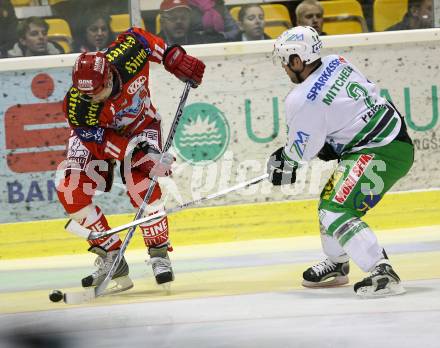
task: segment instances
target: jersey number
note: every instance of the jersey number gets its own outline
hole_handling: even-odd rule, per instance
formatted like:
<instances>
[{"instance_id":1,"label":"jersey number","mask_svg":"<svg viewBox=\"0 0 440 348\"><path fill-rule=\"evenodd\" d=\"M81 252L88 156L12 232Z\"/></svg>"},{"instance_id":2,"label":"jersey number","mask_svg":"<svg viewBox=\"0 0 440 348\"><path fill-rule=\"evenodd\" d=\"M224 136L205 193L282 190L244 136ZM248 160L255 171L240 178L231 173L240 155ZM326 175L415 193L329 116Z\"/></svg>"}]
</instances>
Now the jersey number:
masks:
<instances>
[{"instance_id":1,"label":"jersey number","mask_svg":"<svg viewBox=\"0 0 440 348\"><path fill-rule=\"evenodd\" d=\"M367 89L358 83L356 82L349 82L349 83L346 88L346 89L348 96L356 100L357 101L360 97L364 97L364 101L367 107L367 108L371 108L375 105L372 99L368 94L368 93Z\"/></svg>"}]
</instances>

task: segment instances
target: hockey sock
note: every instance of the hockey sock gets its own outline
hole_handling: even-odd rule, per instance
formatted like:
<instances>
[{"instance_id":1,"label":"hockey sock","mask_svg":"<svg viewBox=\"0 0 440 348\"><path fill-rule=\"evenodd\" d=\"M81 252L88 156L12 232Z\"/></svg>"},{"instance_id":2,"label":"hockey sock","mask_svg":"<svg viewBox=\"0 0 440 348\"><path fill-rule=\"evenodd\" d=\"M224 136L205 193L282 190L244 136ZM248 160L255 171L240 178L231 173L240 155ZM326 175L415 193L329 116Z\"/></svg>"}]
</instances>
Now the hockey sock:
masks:
<instances>
[{"instance_id":1,"label":"hockey sock","mask_svg":"<svg viewBox=\"0 0 440 348\"><path fill-rule=\"evenodd\" d=\"M148 248L155 247L160 247L168 244L168 220L166 216L157 220L140 225L145 244ZM168 247L169 251L173 251L171 247Z\"/></svg>"},{"instance_id":2,"label":"hockey sock","mask_svg":"<svg viewBox=\"0 0 440 348\"><path fill-rule=\"evenodd\" d=\"M92 205L90 205L73 214L70 214L70 216L83 226L91 230L99 232L110 230L108 223L105 216L99 207ZM108 251L114 250L119 248L122 243L118 235L116 234L111 236L88 241L91 246L99 246Z\"/></svg>"},{"instance_id":3,"label":"hockey sock","mask_svg":"<svg viewBox=\"0 0 440 348\"><path fill-rule=\"evenodd\" d=\"M349 257L339 243L337 239L332 236L322 233L321 234L321 242L324 253L332 262L337 263L343 263L349 261Z\"/></svg>"},{"instance_id":4,"label":"hockey sock","mask_svg":"<svg viewBox=\"0 0 440 348\"><path fill-rule=\"evenodd\" d=\"M365 272L371 271L380 260L384 259L383 248L379 246L377 239L375 235L366 223L362 221L357 217L346 222L335 234L339 242L345 251L356 264Z\"/></svg>"}]
</instances>

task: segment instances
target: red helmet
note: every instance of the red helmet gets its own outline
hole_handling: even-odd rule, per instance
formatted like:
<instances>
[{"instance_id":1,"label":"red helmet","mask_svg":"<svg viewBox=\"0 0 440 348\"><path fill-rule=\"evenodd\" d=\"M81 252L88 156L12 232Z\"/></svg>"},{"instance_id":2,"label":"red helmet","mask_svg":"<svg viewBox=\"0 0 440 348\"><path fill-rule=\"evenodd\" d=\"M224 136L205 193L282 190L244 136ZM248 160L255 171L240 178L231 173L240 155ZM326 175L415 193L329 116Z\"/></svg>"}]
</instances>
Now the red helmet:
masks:
<instances>
[{"instance_id":1,"label":"red helmet","mask_svg":"<svg viewBox=\"0 0 440 348\"><path fill-rule=\"evenodd\" d=\"M77 58L73 68L72 75L73 86L79 90L82 94L93 95L98 94L106 85L110 76L110 64L106 58L104 53L100 52L86 52L88 53L83 53Z\"/></svg>"}]
</instances>

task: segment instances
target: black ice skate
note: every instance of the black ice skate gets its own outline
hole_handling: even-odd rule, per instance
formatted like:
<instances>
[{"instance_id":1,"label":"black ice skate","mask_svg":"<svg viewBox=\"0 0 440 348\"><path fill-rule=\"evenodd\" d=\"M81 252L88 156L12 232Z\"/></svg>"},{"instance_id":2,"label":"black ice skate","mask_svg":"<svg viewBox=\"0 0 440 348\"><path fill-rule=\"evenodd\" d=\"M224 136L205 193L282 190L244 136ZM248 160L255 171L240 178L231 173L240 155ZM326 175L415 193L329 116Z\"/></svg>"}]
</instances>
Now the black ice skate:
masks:
<instances>
[{"instance_id":1,"label":"black ice skate","mask_svg":"<svg viewBox=\"0 0 440 348\"><path fill-rule=\"evenodd\" d=\"M174 275L170 259L169 259L167 250L168 246L167 245L157 248L153 247L149 248L150 261L157 284L162 284L170 282L174 280Z\"/></svg>"},{"instance_id":2,"label":"black ice skate","mask_svg":"<svg viewBox=\"0 0 440 348\"><path fill-rule=\"evenodd\" d=\"M372 272L371 275L365 278L361 281L354 284L354 290L356 294L362 297L379 297L397 295L405 293L405 290L402 285L399 277L388 262L389 261L384 260L379 264L375 268Z\"/></svg>"},{"instance_id":3,"label":"black ice skate","mask_svg":"<svg viewBox=\"0 0 440 348\"><path fill-rule=\"evenodd\" d=\"M304 287L314 288L338 286L346 284L350 281L347 276L349 272L349 262L339 263L335 263L328 259L326 259L311 267L304 271L303 276L304 279L302 283Z\"/></svg>"},{"instance_id":4,"label":"black ice skate","mask_svg":"<svg viewBox=\"0 0 440 348\"><path fill-rule=\"evenodd\" d=\"M99 286L104 280L110 270L115 259L120 249L109 251L105 251L101 246L91 246L88 251L92 252L98 255L95 261L95 265L99 268L94 273L82 279L82 286L84 287ZM106 292L111 293L119 292L127 290L133 287L133 283L129 277L129 267L124 258L122 258L113 277L108 289Z\"/></svg>"}]
</instances>

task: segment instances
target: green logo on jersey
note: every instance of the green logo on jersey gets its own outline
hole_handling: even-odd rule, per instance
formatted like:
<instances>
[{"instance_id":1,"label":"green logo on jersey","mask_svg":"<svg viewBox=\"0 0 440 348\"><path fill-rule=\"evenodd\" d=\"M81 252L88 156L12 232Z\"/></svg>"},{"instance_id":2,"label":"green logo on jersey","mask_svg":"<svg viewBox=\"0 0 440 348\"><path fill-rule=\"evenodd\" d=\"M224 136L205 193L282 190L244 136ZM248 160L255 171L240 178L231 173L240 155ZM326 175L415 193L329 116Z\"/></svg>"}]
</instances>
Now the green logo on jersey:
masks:
<instances>
[{"instance_id":1,"label":"green logo on jersey","mask_svg":"<svg viewBox=\"0 0 440 348\"><path fill-rule=\"evenodd\" d=\"M183 116L177 128L174 140L174 146L177 151L178 155L191 164L204 164L208 161L214 161L221 157L228 146L230 138L230 131L228 123L223 113L213 105L205 103L196 103L185 107Z\"/></svg>"}]
</instances>

